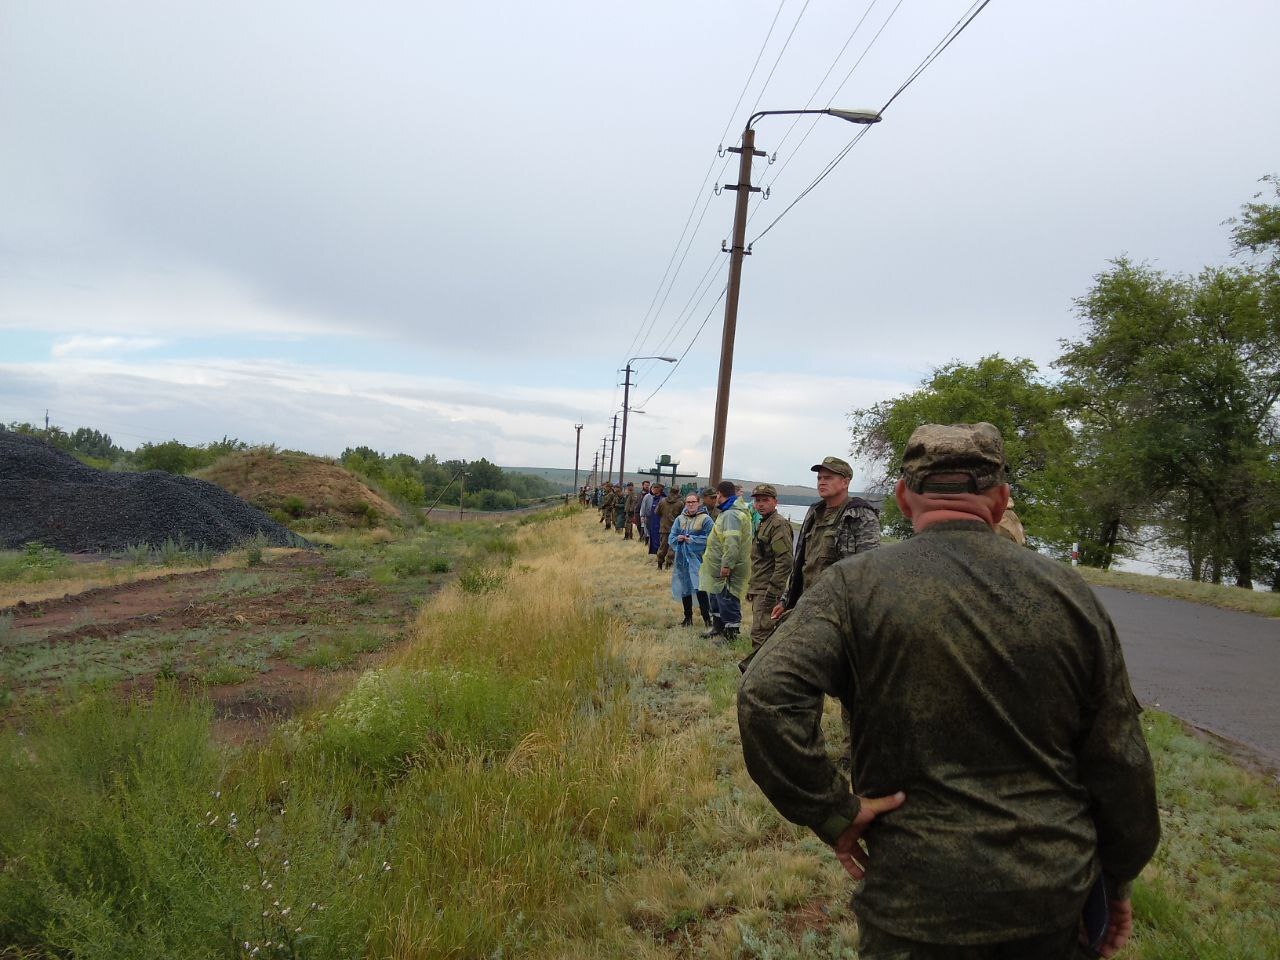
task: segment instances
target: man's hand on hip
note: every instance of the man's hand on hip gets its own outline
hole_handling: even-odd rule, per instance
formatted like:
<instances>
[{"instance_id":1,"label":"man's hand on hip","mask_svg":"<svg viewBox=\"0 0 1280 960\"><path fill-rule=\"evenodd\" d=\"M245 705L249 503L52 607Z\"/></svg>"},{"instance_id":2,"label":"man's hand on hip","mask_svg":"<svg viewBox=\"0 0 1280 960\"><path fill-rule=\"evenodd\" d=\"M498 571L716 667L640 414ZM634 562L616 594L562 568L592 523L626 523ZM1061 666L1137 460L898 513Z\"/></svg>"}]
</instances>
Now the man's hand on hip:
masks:
<instances>
[{"instance_id":1,"label":"man's hand on hip","mask_svg":"<svg viewBox=\"0 0 1280 960\"><path fill-rule=\"evenodd\" d=\"M1122 900L1109 900L1109 914L1107 930L1102 941L1097 948L1099 957L1109 958L1115 955L1127 944L1133 928L1133 914L1131 900L1127 898Z\"/></svg>"},{"instance_id":2,"label":"man's hand on hip","mask_svg":"<svg viewBox=\"0 0 1280 960\"><path fill-rule=\"evenodd\" d=\"M877 798L860 798L860 810L850 825L837 839L833 848L840 863L853 879L860 880L864 877L867 864L867 853L860 843L860 839L867 828L879 815L893 811L905 802L905 793L900 791L890 796Z\"/></svg>"}]
</instances>

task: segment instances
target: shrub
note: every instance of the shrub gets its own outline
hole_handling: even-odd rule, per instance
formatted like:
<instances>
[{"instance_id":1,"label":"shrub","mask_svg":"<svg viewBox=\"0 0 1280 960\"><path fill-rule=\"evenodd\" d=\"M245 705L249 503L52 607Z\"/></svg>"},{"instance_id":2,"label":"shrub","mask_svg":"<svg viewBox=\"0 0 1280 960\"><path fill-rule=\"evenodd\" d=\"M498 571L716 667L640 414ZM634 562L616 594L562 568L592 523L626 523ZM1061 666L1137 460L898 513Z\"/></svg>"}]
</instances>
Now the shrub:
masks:
<instances>
[{"instance_id":1,"label":"shrub","mask_svg":"<svg viewBox=\"0 0 1280 960\"><path fill-rule=\"evenodd\" d=\"M450 560L444 557L435 557L429 562L428 569L430 573L446 573L450 571L452 567Z\"/></svg>"},{"instance_id":2,"label":"shrub","mask_svg":"<svg viewBox=\"0 0 1280 960\"><path fill-rule=\"evenodd\" d=\"M476 595L492 592L500 588L506 580L507 573L504 569L497 567L474 566L462 572L459 578L459 585L464 593Z\"/></svg>"},{"instance_id":3,"label":"shrub","mask_svg":"<svg viewBox=\"0 0 1280 960\"><path fill-rule=\"evenodd\" d=\"M0 555L0 582L35 582L52 579L65 575L71 565L71 561L57 550L46 547L38 542L29 542L21 552L8 552Z\"/></svg>"},{"instance_id":4,"label":"shrub","mask_svg":"<svg viewBox=\"0 0 1280 960\"><path fill-rule=\"evenodd\" d=\"M384 668L365 673L322 725L319 738L324 749L360 766L383 773L399 772L427 749L457 747L486 753L508 749L523 735L532 719L525 682L479 670L438 669L418 672L399 668Z\"/></svg>"},{"instance_id":5,"label":"shrub","mask_svg":"<svg viewBox=\"0 0 1280 960\"><path fill-rule=\"evenodd\" d=\"M306 502L299 496L295 495L291 495L284 498L282 505L283 511L293 518L300 518L306 510Z\"/></svg>"}]
</instances>

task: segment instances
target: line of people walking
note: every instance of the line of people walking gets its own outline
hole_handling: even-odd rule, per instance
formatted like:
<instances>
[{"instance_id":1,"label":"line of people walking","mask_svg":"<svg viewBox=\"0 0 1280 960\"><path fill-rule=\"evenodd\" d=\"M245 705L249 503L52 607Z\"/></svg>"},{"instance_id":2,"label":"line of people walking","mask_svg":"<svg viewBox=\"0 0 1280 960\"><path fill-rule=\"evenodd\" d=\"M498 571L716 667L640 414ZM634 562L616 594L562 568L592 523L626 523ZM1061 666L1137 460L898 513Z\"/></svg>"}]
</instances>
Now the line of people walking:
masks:
<instances>
[{"instance_id":1,"label":"line of people walking","mask_svg":"<svg viewBox=\"0 0 1280 960\"><path fill-rule=\"evenodd\" d=\"M638 530L658 569L671 568L671 596L683 606L681 626L692 627L695 599L705 630L702 637L728 643L737 640L743 623L743 603L752 606L752 648L760 647L820 573L836 561L879 546L880 526L877 506L848 492L853 468L839 457L827 457L813 467L820 499L810 506L797 536L790 521L778 511L778 493L771 483L756 484L748 499L742 487L726 480L715 486L682 494L660 482L644 481L638 490L632 482L618 487L607 481L600 491L600 521L606 529L617 529L624 539L634 539L633 529ZM588 500L585 487L579 499Z\"/></svg>"}]
</instances>

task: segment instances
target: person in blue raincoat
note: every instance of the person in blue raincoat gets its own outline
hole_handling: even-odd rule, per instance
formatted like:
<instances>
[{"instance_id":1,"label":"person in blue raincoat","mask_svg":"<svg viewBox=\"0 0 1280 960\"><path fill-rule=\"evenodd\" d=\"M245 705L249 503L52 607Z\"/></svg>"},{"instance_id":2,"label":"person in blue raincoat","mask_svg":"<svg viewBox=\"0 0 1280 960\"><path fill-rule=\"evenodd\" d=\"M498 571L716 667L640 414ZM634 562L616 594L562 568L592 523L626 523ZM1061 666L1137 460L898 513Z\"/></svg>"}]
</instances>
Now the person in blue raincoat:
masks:
<instances>
[{"instance_id":1,"label":"person in blue raincoat","mask_svg":"<svg viewBox=\"0 0 1280 960\"><path fill-rule=\"evenodd\" d=\"M672 596L683 604L684 617L680 626L693 626L692 611L693 597L696 595L704 625L711 626L711 617L708 593L698 589L699 571L708 537L714 524L706 507L702 503L696 491L686 494L683 511L672 523L668 538L672 556Z\"/></svg>"}]
</instances>

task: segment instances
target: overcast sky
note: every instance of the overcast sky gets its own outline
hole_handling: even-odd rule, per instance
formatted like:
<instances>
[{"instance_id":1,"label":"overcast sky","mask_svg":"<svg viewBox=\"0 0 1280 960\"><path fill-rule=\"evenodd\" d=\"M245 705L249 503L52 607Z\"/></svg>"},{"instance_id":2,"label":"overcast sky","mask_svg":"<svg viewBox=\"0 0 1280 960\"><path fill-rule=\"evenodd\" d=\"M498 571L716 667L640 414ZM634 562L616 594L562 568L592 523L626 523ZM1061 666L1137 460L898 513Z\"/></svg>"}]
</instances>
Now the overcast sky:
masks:
<instances>
[{"instance_id":1,"label":"overcast sky","mask_svg":"<svg viewBox=\"0 0 1280 960\"><path fill-rule=\"evenodd\" d=\"M689 353L655 397L668 365L641 363L627 457L634 469L667 452L706 472L722 310L716 306L734 196L699 188L720 144L734 143L751 108L879 107L970 5L966 0L774 0L451 4L1 0L0 14L0 419L98 426L126 446L174 437L193 444L228 435L331 455L350 445L524 465L573 467L575 422L582 422L585 466L623 400L617 371L630 355ZM833 171L757 244L745 264L725 473L786 483L807 482L816 458L849 450L847 411L909 390L937 364L997 352L1047 364L1079 327L1071 301L1120 253L1179 272L1228 259L1225 220L1280 166L1275 63L1280 7L1274 0L993 2ZM783 210L859 129L829 117L814 125L776 116L758 122L757 147L778 154L754 179L772 188L748 228L749 240ZM673 252L689 251L670 289L658 286ZM677 245L690 210L701 229Z\"/></svg>"}]
</instances>

